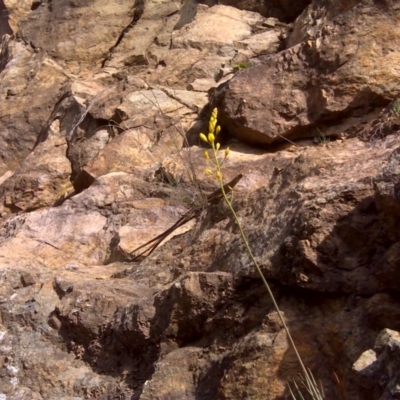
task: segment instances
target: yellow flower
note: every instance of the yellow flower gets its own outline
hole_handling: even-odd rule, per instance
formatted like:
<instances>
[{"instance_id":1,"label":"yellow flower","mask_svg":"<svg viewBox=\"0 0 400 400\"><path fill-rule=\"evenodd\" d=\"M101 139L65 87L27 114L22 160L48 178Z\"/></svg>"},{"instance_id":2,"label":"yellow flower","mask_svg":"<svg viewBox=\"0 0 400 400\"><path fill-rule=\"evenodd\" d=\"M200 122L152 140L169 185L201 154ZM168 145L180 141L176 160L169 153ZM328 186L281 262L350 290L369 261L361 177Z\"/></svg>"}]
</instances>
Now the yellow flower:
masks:
<instances>
[{"instance_id":1,"label":"yellow flower","mask_svg":"<svg viewBox=\"0 0 400 400\"><path fill-rule=\"evenodd\" d=\"M230 152L230 150L228 146L225 150L225 158L228 157L228 156Z\"/></svg>"},{"instance_id":2,"label":"yellow flower","mask_svg":"<svg viewBox=\"0 0 400 400\"><path fill-rule=\"evenodd\" d=\"M209 133L208 136L208 141L210 144L214 143L215 139L215 137L213 133Z\"/></svg>"},{"instance_id":3,"label":"yellow flower","mask_svg":"<svg viewBox=\"0 0 400 400\"><path fill-rule=\"evenodd\" d=\"M205 134L204 133L200 133L199 138L200 136L200 139L207 143L208 143L208 140Z\"/></svg>"},{"instance_id":4,"label":"yellow flower","mask_svg":"<svg viewBox=\"0 0 400 400\"><path fill-rule=\"evenodd\" d=\"M207 168L206 170L205 168L205 173L208 174L212 174L212 173L211 169Z\"/></svg>"},{"instance_id":5,"label":"yellow flower","mask_svg":"<svg viewBox=\"0 0 400 400\"><path fill-rule=\"evenodd\" d=\"M219 181L222 177L221 173L219 172L221 171L217 171L216 174L217 179L219 179Z\"/></svg>"},{"instance_id":6,"label":"yellow flower","mask_svg":"<svg viewBox=\"0 0 400 400\"><path fill-rule=\"evenodd\" d=\"M209 160L210 159L209 154L207 150L204 150L204 157Z\"/></svg>"},{"instance_id":7,"label":"yellow flower","mask_svg":"<svg viewBox=\"0 0 400 400\"><path fill-rule=\"evenodd\" d=\"M212 120L210 120L209 125L209 133L214 133L216 121Z\"/></svg>"},{"instance_id":8,"label":"yellow flower","mask_svg":"<svg viewBox=\"0 0 400 400\"><path fill-rule=\"evenodd\" d=\"M218 149L219 151L220 145L220 143L216 143L216 147L215 145L217 151Z\"/></svg>"},{"instance_id":9,"label":"yellow flower","mask_svg":"<svg viewBox=\"0 0 400 400\"><path fill-rule=\"evenodd\" d=\"M218 125L215 130L215 134L218 135L220 133L221 129L222 128Z\"/></svg>"},{"instance_id":10,"label":"yellow flower","mask_svg":"<svg viewBox=\"0 0 400 400\"><path fill-rule=\"evenodd\" d=\"M214 108L211 114L209 121L209 133L214 133L215 129L216 129L217 117L218 112L217 108Z\"/></svg>"}]
</instances>

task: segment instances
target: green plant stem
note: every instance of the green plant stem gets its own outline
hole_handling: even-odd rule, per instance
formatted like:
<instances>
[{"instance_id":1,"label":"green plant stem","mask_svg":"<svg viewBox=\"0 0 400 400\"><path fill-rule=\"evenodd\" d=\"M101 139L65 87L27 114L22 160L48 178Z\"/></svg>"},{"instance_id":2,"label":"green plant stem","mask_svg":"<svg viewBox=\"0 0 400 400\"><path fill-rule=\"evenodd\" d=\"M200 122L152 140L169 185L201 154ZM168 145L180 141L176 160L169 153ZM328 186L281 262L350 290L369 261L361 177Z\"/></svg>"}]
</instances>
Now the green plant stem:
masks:
<instances>
[{"instance_id":1,"label":"green plant stem","mask_svg":"<svg viewBox=\"0 0 400 400\"><path fill-rule=\"evenodd\" d=\"M218 158L217 150L214 142L211 144L215 161L215 165L217 172L217 177L224 199L230 210L239 229L241 237L245 246L246 250L263 282L272 301L279 318L285 330L290 343L294 351L302 369L307 382L313 382L303 362L288 328L270 287L254 256L235 210L225 191L224 186L220 162ZM313 384L309 384L309 389L312 395L315 399L322 399L320 394Z\"/></svg>"}]
</instances>

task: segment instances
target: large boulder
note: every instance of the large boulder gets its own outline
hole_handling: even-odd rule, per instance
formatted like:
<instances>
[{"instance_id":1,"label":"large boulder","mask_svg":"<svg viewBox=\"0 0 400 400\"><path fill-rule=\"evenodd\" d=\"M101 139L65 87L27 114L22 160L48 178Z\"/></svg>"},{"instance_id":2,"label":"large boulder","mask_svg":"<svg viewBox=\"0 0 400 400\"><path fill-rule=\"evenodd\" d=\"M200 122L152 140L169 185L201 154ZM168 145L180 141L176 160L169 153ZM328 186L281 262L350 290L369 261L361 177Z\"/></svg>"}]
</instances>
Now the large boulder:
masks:
<instances>
[{"instance_id":1,"label":"large boulder","mask_svg":"<svg viewBox=\"0 0 400 400\"><path fill-rule=\"evenodd\" d=\"M350 117L359 114L363 110L388 104L399 92L399 49L396 45L400 32L400 11L395 2L387 2L387 12L381 13L378 5L374 2L365 0L354 6L342 4L340 12L323 14L315 13L306 26L315 25L310 34L301 36L296 30L296 38L292 42L299 43L271 57L267 57L263 63L243 70L225 84L220 86L214 97L214 104L220 108L220 121L233 136L250 143L268 144L287 138L292 140L302 137L314 136L328 125L337 123L338 118Z\"/></svg>"},{"instance_id":2,"label":"large boulder","mask_svg":"<svg viewBox=\"0 0 400 400\"><path fill-rule=\"evenodd\" d=\"M141 15L142 9L140 2L130 1L125 1L121 3L115 3L102 0L92 0L83 2L63 0L55 5L42 4L31 12L19 23L18 36L34 48L45 52L50 56L76 73L86 66L100 66L107 58L110 50L118 43L121 34L131 23Z\"/></svg>"},{"instance_id":3,"label":"large boulder","mask_svg":"<svg viewBox=\"0 0 400 400\"><path fill-rule=\"evenodd\" d=\"M1 154L0 165L0 175L9 170L14 170L34 147L38 136L50 117L53 108L62 95L63 88L68 78L61 66L45 54L36 52L19 42L13 41L9 37L5 37L2 43L2 49L0 57L0 95L1 99L0 110L0 150Z\"/></svg>"}]
</instances>

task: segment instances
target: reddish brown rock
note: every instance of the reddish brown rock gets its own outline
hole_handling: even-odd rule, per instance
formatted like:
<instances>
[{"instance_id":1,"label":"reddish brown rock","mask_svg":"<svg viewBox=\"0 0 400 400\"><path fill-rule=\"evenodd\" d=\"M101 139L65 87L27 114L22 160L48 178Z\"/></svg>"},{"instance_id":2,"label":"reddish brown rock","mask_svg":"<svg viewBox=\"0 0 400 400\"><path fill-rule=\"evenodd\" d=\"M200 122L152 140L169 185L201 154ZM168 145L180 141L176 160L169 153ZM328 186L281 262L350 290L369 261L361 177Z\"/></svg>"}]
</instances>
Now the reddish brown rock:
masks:
<instances>
[{"instance_id":1,"label":"reddish brown rock","mask_svg":"<svg viewBox=\"0 0 400 400\"><path fill-rule=\"evenodd\" d=\"M263 63L243 70L228 82L220 87L215 95L214 104L219 107L221 122L233 136L250 143L270 144L275 141L282 141L283 137L291 139L314 136L327 125L336 123L339 118L351 117L361 113L363 109L381 106L389 103L398 93L399 72L397 68L399 52L387 45L396 41L400 19L399 11L394 2L388 3L388 11L381 14L377 5L369 0L353 6L342 5L342 10L334 15L327 13L320 21L317 14L311 18L319 29L314 29L311 37L271 57L266 58ZM305 38L296 38L295 43Z\"/></svg>"},{"instance_id":2,"label":"reddish brown rock","mask_svg":"<svg viewBox=\"0 0 400 400\"><path fill-rule=\"evenodd\" d=\"M12 41L6 36L2 44L2 51L0 57L1 72L0 93L1 98L0 113L1 140L0 149L1 153L0 168L0 173L10 170L15 170L19 164L33 149L40 132L48 121L54 105L59 99L61 89L68 79L65 73L57 63L43 53L35 53L20 42Z\"/></svg>"},{"instance_id":3,"label":"reddish brown rock","mask_svg":"<svg viewBox=\"0 0 400 400\"><path fill-rule=\"evenodd\" d=\"M272 304L244 248L230 212L224 203L207 204L206 196L219 186L213 177L203 172L208 166L197 134L207 129L210 107L207 95L220 101L222 152L229 144L230 154L223 164L224 182L244 174L232 191L234 206L255 255L272 288L304 362L323 384L327 399L384 400L397 395L398 378L399 284L399 233L398 226L399 146L398 5L392 1L313 2L288 26L309 2L258 2L243 0L223 4L150 0L110 4L94 0L83 3L6 0L9 22L16 36L2 38L0 61L0 215L0 398L14 399L157 399L279 399L290 396L287 384L301 371ZM192 209L198 217L164 239L150 256L134 259L133 249L159 235ZM246 134L262 134L263 144L287 134L295 143L253 147L230 137L228 130L240 132L244 125ZM296 140L309 135L313 140Z\"/></svg>"}]
</instances>

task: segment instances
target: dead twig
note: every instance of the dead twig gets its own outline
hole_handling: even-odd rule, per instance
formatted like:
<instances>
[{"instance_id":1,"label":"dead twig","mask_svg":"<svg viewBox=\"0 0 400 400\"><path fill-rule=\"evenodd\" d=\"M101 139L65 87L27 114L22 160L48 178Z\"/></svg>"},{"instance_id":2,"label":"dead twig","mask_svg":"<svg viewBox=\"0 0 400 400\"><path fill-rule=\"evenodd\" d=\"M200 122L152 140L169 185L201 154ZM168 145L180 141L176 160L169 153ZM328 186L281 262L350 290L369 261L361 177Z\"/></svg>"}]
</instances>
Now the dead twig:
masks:
<instances>
[{"instance_id":1,"label":"dead twig","mask_svg":"<svg viewBox=\"0 0 400 400\"><path fill-rule=\"evenodd\" d=\"M142 245L133 250L130 254L133 254L140 250L145 249L138 254L133 257L132 261L136 261L139 257L143 256L147 257L161 244L164 239L177 229L190 221L195 218L199 217L203 209L202 207L197 207L190 210L185 214L173 225L161 234ZM219 188L205 198L207 199L207 205L217 204L223 197L223 194L221 188ZM238 183L243 176L243 174L239 174L231 181L224 185L224 190L226 194L232 191L234 186ZM152 245L149 247L147 246Z\"/></svg>"}]
</instances>

